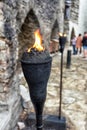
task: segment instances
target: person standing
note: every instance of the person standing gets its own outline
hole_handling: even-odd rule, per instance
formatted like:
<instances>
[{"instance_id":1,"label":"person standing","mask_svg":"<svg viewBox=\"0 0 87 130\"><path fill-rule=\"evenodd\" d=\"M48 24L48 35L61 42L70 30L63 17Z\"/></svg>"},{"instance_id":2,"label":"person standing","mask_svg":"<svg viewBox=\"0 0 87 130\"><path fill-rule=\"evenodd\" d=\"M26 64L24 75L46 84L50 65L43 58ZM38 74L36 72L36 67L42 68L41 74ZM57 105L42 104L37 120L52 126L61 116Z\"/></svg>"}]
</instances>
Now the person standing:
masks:
<instances>
[{"instance_id":1,"label":"person standing","mask_svg":"<svg viewBox=\"0 0 87 130\"><path fill-rule=\"evenodd\" d=\"M73 49L73 55L77 54L76 53L76 39L77 39L75 35L74 35L72 39L71 40L72 45Z\"/></svg>"},{"instance_id":2,"label":"person standing","mask_svg":"<svg viewBox=\"0 0 87 130\"><path fill-rule=\"evenodd\" d=\"M83 41L82 39L83 47L83 58L87 58L87 32L84 32Z\"/></svg>"},{"instance_id":3,"label":"person standing","mask_svg":"<svg viewBox=\"0 0 87 130\"><path fill-rule=\"evenodd\" d=\"M82 50L82 35L80 33L77 38L76 43L77 54L81 54Z\"/></svg>"}]
</instances>

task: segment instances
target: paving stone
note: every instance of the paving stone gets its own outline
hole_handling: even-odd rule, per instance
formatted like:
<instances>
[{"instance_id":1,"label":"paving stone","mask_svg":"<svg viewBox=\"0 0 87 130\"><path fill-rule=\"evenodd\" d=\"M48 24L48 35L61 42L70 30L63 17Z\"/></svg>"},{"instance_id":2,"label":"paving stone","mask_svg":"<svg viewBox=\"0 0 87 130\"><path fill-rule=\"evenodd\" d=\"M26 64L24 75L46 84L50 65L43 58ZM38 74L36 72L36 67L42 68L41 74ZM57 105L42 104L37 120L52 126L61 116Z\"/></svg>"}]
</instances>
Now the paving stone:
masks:
<instances>
[{"instance_id":1,"label":"paving stone","mask_svg":"<svg viewBox=\"0 0 87 130\"><path fill-rule=\"evenodd\" d=\"M9 128L8 124L10 120L10 114L7 110L6 112L0 113L0 130L6 130L4 129L9 130L10 126Z\"/></svg>"}]
</instances>

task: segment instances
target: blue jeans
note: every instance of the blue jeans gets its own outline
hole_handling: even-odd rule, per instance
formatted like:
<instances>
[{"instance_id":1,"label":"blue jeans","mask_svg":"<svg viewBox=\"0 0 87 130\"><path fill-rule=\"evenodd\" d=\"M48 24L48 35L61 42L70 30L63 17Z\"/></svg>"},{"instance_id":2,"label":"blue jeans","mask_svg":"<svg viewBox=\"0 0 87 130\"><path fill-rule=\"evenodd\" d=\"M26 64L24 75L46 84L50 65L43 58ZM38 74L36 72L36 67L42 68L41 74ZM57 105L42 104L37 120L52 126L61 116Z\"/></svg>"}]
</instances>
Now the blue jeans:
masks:
<instances>
[{"instance_id":1,"label":"blue jeans","mask_svg":"<svg viewBox=\"0 0 87 130\"><path fill-rule=\"evenodd\" d=\"M86 50L87 50L87 46L83 46L83 49Z\"/></svg>"},{"instance_id":2,"label":"blue jeans","mask_svg":"<svg viewBox=\"0 0 87 130\"><path fill-rule=\"evenodd\" d=\"M73 54L76 54L76 45L72 45L73 47Z\"/></svg>"}]
</instances>

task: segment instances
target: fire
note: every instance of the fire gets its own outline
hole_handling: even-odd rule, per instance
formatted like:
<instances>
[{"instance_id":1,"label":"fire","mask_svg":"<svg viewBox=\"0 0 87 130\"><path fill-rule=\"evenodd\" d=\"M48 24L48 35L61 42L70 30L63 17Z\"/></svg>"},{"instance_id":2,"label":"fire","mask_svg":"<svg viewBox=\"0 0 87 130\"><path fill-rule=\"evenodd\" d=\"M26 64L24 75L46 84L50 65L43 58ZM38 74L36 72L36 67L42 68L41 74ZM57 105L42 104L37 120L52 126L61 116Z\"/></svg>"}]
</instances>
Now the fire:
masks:
<instances>
[{"instance_id":1,"label":"fire","mask_svg":"<svg viewBox=\"0 0 87 130\"><path fill-rule=\"evenodd\" d=\"M40 30L38 29L34 32L35 38L35 42L33 46L27 50L29 51L27 52L30 52L32 48L33 48L39 51L44 51L45 49L43 45L42 44L42 37L40 33Z\"/></svg>"},{"instance_id":2,"label":"fire","mask_svg":"<svg viewBox=\"0 0 87 130\"><path fill-rule=\"evenodd\" d=\"M59 36L63 36L63 35L60 31L58 34Z\"/></svg>"},{"instance_id":3,"label":"fire","mask_svg":"<svg viewBox=\"0 0 87 130\"><path fill-rule=\"evenodd\" d=\"M66 37L67 36L64 32L64 37Z\"/></svg>"},{"instance_id":4,"label":"fire","mask_svg":"<svg viewBox=\"0 0 87 130\"><path fill-rule=\"evenodd\" d=\"M62 36L66 37L66 33L63 33L59 32L58 34L61 38Z\"/></svg>"}]
</instances>

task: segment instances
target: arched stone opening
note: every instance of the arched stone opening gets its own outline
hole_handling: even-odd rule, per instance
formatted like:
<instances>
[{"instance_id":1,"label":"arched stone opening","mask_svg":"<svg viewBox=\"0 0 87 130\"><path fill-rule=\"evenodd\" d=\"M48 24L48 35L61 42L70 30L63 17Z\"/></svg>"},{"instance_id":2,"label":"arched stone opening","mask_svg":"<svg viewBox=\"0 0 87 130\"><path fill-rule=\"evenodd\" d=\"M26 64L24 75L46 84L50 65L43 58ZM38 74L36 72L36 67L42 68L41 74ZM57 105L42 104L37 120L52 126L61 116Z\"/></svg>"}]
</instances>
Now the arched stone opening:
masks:
<instances>
[{"instance_id":1,"label":"arched stone opening","mask_svg":"<svg viewBox=\"0 0 87 130\"><path fill-rule=\"evenodd\" d=\"M34 43L35 38L34 37L34 31L39 28L39 23L37 18L33 10L31 9L27 15L24 21L24 22L21 27L21 31L18 36L19 46L18 45L19 51L19 58L20 58L23 52L24 51L29 47L31 47Z\"/></svg>"},{"instance_id":2,"label":"arched stone opening","mask_svg":"<svg viewBox=\"0 0 87 130\"><path fill-rule=\"evenodd\" d=\"M50 45L50 53L54 53L54 52L58 51L58 36L59 28L57 19L56 19L53 25L51 33L50 42L51 40Z\"/></svg>"},{"instance_id":3,"label":"arched stone opening","mask_svg":"<svg viewBox=\"0 0 87 130\"><path fill-rule=\"evenodd\" d=\"M59 30L58 21L56 19L53 25L51 35L51 39L58 39L58 34Z\"/></svg>"}]
</instances>

